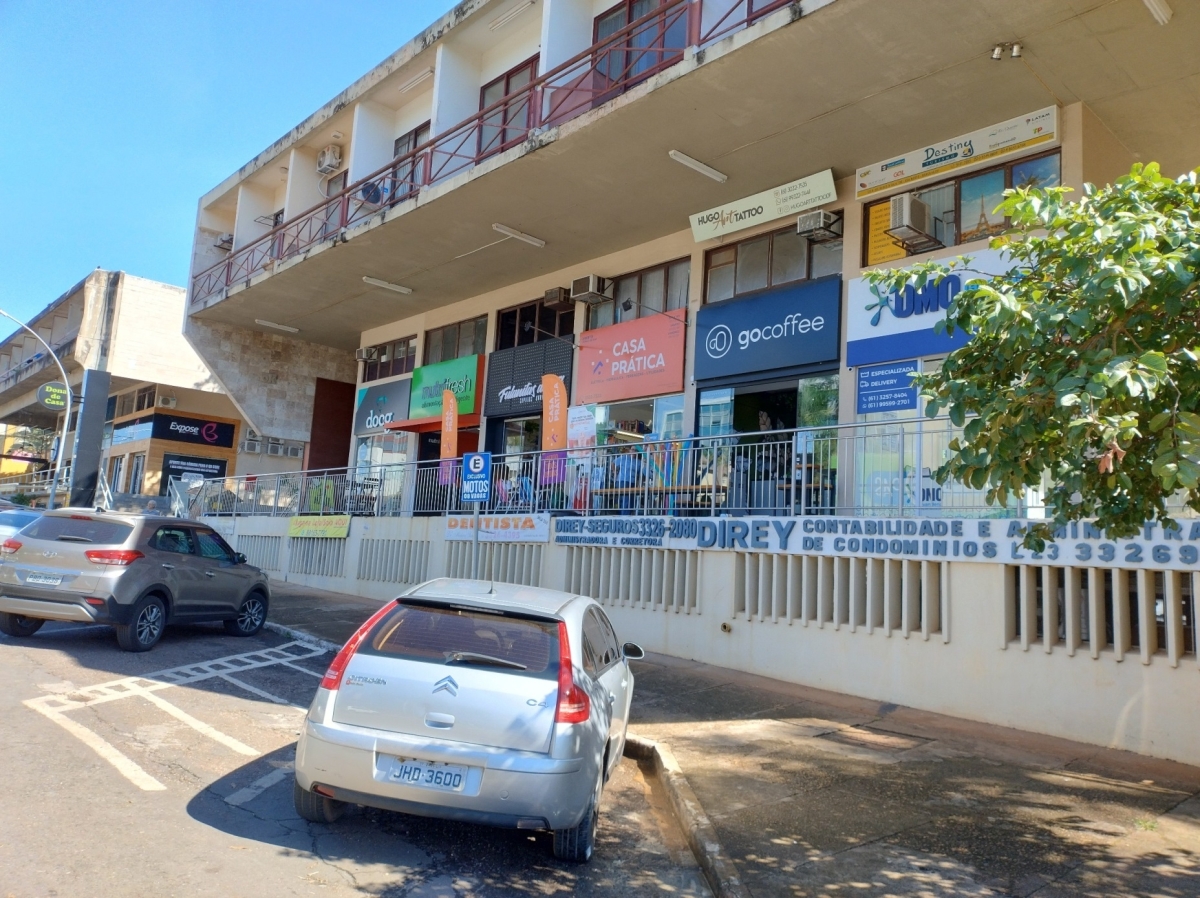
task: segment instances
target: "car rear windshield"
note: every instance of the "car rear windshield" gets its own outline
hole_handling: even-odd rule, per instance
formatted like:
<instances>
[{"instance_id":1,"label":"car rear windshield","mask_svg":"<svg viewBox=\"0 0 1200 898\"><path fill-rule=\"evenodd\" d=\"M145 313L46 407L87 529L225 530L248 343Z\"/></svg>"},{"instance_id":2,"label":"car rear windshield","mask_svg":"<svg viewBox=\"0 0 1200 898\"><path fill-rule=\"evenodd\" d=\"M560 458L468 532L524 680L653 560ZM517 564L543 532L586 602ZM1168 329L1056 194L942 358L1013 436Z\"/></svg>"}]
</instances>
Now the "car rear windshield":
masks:
<instances>
[{"instance_id":1,"label":"car rear windshield","mask_svg":"<svg viewBox=\"0 0 1200 898\"><path fill-rule=\"evenodd\" d=\"M19 529L25 527L30 523L39 519L40 515L35 512L27 512L12 510L4 510L0 512L0 525L14 527Z\"/></svg>"},{"instance_id":2,"label":"car rear windshield","mask_svg":"<svg viewBox=\"0 0 1200 898\"><path fill-rule=\"evenodd\" d=\"M123 544L132 532L132 526L116 521L98 519L82 515L75 516L44 515L23 530L21 534L35 539L80 542L96 544L117 545Z\"/></svg>"},{"instance_id":3,"label":"car rear windshield","mask_svg":"<svg viewBox=\"0 0 1200 898\"><path fill-rule=\"evenodd\" d=\"M558 675L558 625L556 621L493 613L466 607L406 603L382 620L368 641L360 650L365 653L454 666L478 666L514 674L551 679Z\"/></svg>"}]
</instances>

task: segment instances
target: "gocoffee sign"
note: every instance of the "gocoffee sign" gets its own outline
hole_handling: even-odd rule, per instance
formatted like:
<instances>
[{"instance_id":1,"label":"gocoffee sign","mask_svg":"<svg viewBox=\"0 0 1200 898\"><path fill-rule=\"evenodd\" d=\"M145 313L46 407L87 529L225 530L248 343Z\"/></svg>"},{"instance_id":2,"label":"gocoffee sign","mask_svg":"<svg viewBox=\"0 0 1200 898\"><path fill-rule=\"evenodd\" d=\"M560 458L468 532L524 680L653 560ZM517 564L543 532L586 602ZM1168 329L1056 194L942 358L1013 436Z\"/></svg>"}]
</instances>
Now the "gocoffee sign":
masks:
<instances>
[{"instance_id":1,"label":"gocoffee sign","mask_svg":"<svg viewBox=\"0 0 1200 898\"><path fill-rule=\"evenodd\" d=\"M793 368L838 360L841 279L836 276L813 282L763 293L745 299L706 305L697 315L697 348L695 364L695 379L703 380L762 371Z\"/></svg>"}]
</instances>

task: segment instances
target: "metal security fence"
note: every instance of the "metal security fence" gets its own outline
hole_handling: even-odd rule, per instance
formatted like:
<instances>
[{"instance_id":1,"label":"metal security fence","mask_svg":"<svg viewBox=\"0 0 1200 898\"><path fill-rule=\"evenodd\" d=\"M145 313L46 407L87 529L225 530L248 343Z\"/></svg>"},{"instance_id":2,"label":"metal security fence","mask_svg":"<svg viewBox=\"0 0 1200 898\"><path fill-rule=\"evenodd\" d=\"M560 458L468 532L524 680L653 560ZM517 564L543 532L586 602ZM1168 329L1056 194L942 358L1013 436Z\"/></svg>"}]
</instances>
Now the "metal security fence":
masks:
<instances>
[{"instance_id":1,"label":"metal security fence","mask_svg":"<svg viewBox=\"0 0 1200 898\"><path fill-rule=\"evenodd\" d=\"M496 513L549 513L587 515L667 515L674 516L811 515L1001 517L1028 515L1038 496L1003 507L987 505L984 492L935 482L931 474L950 454L949 444L960 432L944 421L914 420L687 439L628 443L562 452L533 452L493 457L491 499L481 511ZM172 508L185 515L279 516L345 514L360 516L413 516L471 512L475 507L460 498L461 459L224 478L171 485Z\"/></svg>"}]
</instances>

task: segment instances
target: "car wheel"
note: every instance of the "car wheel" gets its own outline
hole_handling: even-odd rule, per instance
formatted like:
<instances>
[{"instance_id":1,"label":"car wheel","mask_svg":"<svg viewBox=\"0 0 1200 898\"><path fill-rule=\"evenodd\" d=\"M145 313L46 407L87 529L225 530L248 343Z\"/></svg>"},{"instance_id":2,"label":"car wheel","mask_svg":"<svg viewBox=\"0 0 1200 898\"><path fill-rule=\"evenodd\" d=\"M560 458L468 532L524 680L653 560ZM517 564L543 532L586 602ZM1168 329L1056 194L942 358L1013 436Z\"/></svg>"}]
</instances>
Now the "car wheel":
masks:
<instances>
[{"instance_id":1,"label":"car wheel","mask_svg":"<svg viewBox=\"0 0 1200 898\"><path fill-rule=\"evenodd\" d=\"M310 822L326 824L330 824L342 817L347 804L303 789L298 781L294 781L294 806L300 817Z\"/></svg>"},{"instance_id":2,"label":"car wheel","mask_svg":"<svg viewBox=\"0 0 1200 898\"><path fill-rule=\"evenodd\" d=\"M239 608L237 618L224 621L224 628L229 635L240 637L246 637L255 635L262 629L267 617L267 601L259 592L253 592L245 599Z\"/></svg>"},{"instance_id":3,"label":"car wheel","mask_svg":"<svg viewBox=\"0 0 1200 898\"><path fill-rule=\"evenodd\" d=\"M583 817L577 826L569 829L554 830L553 852L556 858L578 863L587 863L591 858L593 853L598 822L599 809L603 780L602 770L591 799Z\"/></svg>"},{"instance_id":4,"label":"car wheel","mask_svg":"<svg viewBox=\"0 0 1200 898\"><path fill-rule=\"evenodd\" d=\"M22 638L31 636L39 630L45 622L44 620L11 613L0 613L0 631L12 637Z\"/></svg>"},{"instance_id":5,"label":"car wheel","mask_svg":"<svg viewBox=\"0 0 1200 898\"><path fill-rule=\"evenodd\" d=\"M128 624L119 624L114 626L120 648L130 652L142 652L150 650L161 639L166 625L166 606L161 598L152 595L144 597L134 607Z\"/></svg>"}]
</instances>

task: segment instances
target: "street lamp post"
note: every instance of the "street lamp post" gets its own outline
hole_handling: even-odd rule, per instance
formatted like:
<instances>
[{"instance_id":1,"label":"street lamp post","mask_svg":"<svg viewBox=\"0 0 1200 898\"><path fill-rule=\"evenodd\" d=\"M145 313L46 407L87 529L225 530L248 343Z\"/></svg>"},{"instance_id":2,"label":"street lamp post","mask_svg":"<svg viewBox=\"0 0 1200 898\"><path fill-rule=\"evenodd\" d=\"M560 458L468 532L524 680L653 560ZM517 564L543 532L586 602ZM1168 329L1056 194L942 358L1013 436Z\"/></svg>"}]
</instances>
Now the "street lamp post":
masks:
<instances>
[{"instance_id":1,"label":"street lamp post","mask_svg":"<svg viewBox=\"0 0 1200 898\"><path fill-rule=\"evenodd\" d=\"M1 308L0 314L14 322L34 337L45 349L57 366L62 377L62 381L67 392L67 401L63 419L62 431L49 495L47 502L47 509L54 509L56 494L59 483L66 447L68 429L73 397L65 369L57 355L43 338L34 330Z\"/></svg>"}]
</instances>

